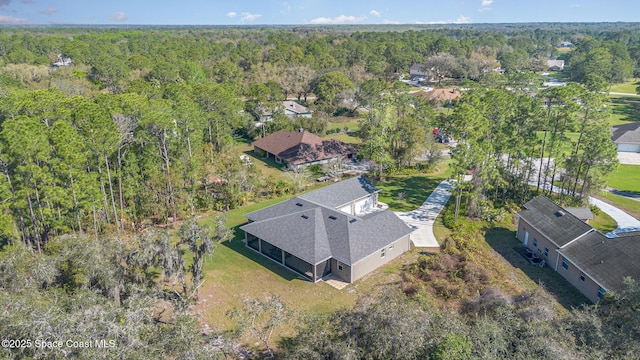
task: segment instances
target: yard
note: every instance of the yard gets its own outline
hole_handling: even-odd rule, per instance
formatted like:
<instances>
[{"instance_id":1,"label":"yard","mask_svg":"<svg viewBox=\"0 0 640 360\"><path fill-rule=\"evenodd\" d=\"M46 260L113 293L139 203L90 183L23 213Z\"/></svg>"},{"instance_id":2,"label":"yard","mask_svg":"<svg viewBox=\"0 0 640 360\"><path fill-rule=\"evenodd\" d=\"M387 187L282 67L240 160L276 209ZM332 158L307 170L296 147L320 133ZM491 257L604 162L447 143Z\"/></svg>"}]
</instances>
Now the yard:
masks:
<instances>
[{"instance_id":1,"label":"yard","mask_svg":"<svg viewBox=\"0 0 640 360\"><path fill-rule=\"evenodd\" d=\"M225 315L229 310L241 307L243 297L263 298L269 295L277 295L295 312L325 313L353 306L360 295L376 291L388 284L399 281L401 269L404 263L416 261L417 251L407 253L382 268L375 271L342 290L338 290L324 283L314 284L299 277L294 273L247 248L242 241L244 237L243 232L237 228L246 222L243 215L287 199L283 197L234 209L226 214L228 226L234 230L234 239L218 245L213 254L206 262L204 270L205 282L200 291L199 301L196 309L199 316L215 331L231 331L235 324ZM285 325L274 334L274 341L281 337L293 334L296 320ZM206 223L211 218L203 218L201 222Z\"/></svg>"},{"instance_id":2,"label":"yard","mask_svg":"<svg viewBox=\"0 0 640 360\"><path fill-rule=\"evenodd\" d=\"M514 282L527 288L532 289L539 285L543 286L558 302L564 309L569 310L573 308L589 302L580 292L551 268L547 266L543 268L531 264L522 254L523 249L521 244L515 237L515 232L511 229L504 227L496 227L486 231L485 238L486 242L509 264L511 278L503 280L506 282Z\"/></svg>"},{"instance_id":3,"label":"yard","mask_svg":"<svg viewBox=\"0 0 640 360\"><path fill-rule=\"evenodd\" d=\"M634 79L624 83L612 85L610 89L610 92L616 92L625 93L636 94L636 88L640 85L640 81L636 80L638 79Z\"/></svg>"},{"instance_id":4,"label":"yard","mask_svg":"<svg viewBox=\"0 0 640 360\"><path fill-rule=\"evenodd\" d=\"M615 96L610 96L610 101L609 106L611 111L610 122L611 125L617 125L640 120L640 97L635 97Z\"/></svg>"},{"instance_id":5,"label":"yard","mask_svg":"<svg viewBox=\"0 0 640 360\"><path fill-rule=\"evenodd\" d=\"M616 170L607 176L606 181L607 186L623 191L640 195L640 166L636 165L628 165L620 164Z\"/></svg>"}]
</instances>

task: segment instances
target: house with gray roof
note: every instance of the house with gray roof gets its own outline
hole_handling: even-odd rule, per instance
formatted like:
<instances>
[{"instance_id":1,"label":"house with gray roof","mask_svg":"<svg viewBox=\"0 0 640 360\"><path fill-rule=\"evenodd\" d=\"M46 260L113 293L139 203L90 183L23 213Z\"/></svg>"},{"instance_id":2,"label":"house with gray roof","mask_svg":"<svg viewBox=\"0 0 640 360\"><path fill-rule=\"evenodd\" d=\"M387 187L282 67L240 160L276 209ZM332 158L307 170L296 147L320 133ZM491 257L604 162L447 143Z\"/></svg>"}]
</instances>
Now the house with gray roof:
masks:
<instances>
[{"instance_id":1,"label":"house with gray roof","mask_svg":"<svg viewBox=\"0 0 640 360\"><path fill-rule=\"evenodd\" d=\"M329 275L351 283L392 260L410 249L409 235L412 230L391 211L380 209L377 197L379 190L362 176L358 176L245 215L250 222L240 227L245 233L246 246L313 282L318 282Z\"/></svg>"},{"instance_id":2,"label":"house with gray roof","mask_svg":"<svg viewBox=\"0 0 640 360\"><path fill-rule=\"evenodd\" d=\"M640 122L632 122L632 123L617 125L612 128L612 141L616 144L617 152L640 152Z\"/></svg>"},{"instance_id":3,"label":"house with gray roof","mask_svg":"<svg viewBox=\"0 0 640 360\"><path fill-rule=\"evenodd\" d=\"M640 264L637 260L640 255L640 234L629 234L615 238L608 238L578 217L586 217L587 213L576 212L575 209L563 208L544 196L538 196L524 205L524 209L518 213L519 218L516 236L524 246L545 260L546 264L551 267L588 298L595 303L608 291L619 291L624 277L631 277L640 281Z\"/></svg>"}]
</instances>

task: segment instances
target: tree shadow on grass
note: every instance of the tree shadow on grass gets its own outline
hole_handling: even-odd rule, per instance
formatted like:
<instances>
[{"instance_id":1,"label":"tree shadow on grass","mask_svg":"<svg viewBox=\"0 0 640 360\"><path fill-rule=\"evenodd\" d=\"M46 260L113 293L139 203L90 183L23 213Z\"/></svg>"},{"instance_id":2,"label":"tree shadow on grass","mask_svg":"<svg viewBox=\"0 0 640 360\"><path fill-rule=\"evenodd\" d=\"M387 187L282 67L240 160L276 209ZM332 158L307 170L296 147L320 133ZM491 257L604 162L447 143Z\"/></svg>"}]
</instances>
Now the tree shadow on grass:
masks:
<instances>
[{"instance_id":1,"label":"tree shadow on grass","mask_svg":"<svg viewBox=\"0 0 640 360\"><path fill-rule=\"evenodd\" d=\"M560 304L567 310L586 304L590 304L589 300L567 281L563 278L550 267L546 266L542 268L536 265L532 265L524 256L524 249L518 239L516 239L514 231L504 228L494 228L486 231L485 239L490 246L514 267L519 269L536 283L542 284L549 293L553 295Z\"/></svg>"},{"instance_id":2,"label":"tree shadow on grass","mask_svg":"<svg viewBox=\"0 0 640 360\"><path fill-rule=\"evenodd\" d=\"M239 229L240 225L233 228L234 236L232 240L223 242L221 245L230 249L254 263L252 266L256 271L270 271L278 275L287 281L291 281L297 279L308 281L308 280L280 265L250 248L246 247L244 241L244 231ZM252 284L246 284L249 286Z\"/></svg>"},{"instance_id":3,"label":"tree shadow on grass","mask_svg":"<svg viewBox=\"0 0 640 360\"><path fill-rule=\"evenodd\" d=\"M612 113L616 115L620 115L620 119L624 121L628 121L633 122L640 120L640 97L615 97L611 98L611 102L618 106L613 106Z\"/></svg>"}]
</instances>

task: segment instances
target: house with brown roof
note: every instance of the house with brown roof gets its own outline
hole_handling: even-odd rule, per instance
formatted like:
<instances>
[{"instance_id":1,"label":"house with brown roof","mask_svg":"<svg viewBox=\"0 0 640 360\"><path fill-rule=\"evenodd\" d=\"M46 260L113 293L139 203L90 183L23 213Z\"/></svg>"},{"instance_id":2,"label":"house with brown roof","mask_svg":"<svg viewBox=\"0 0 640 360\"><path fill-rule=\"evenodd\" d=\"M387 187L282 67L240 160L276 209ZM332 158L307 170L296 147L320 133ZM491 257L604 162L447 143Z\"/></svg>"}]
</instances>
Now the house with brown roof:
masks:
<instances>
[{"instance_id":1,"label":"house with brown roof","mask_svg":"<svg viewBox=\"0 0 640 360\"><path fill-rule=\"evenodd\" d=\"M417 92L411 93L412 96L417 97L423 97L431 101L442 102L446 102L454 100L459 98L463 95L455 88L446 88L444 89L435 89L428 91L421 90Z\"/></svg>"},{"instance_id":2,"label":"house with brown roof","mask_svg":"<svg viewBox=\"0 0 640 360\"><path fill-rule=\"evenodd\" d=\"M617 152L640 152L640 122L635 122L626 124L617 125L612 128L612 141L616 144Z\"/></svg>"},{"instance_id":3,"label":"house with brown roof","mask_svg":"<svg viewBox=\"0 0 640 360\"><path fill-rule=\"evenodd\" d=\"M299 131L292 131L282 130L255 141L252 144L256 153L267 159L272 159L277 163L285 164L290 168L315 164L321 164L344 159L351 159L355 154L355 149L350 145L344 143L336 139L323 139L312 133L300 129Z\"/></svg>"},{"instance_id":4,"label":"house with brown roof","mask_svg":"<svg viewBox=\"0 0 640 360\"><path fill-rule=\"evenodd\" d=\"M640 264L637 260L640 255L640 235L634 234L612 238L607 237L590 226L566 209L561 207L544 196L538 196L524 205L524 209L518 213L519 220L516 236L521 242L523 246L557 272L595 304L608 291L619 291L624 277L630 277L640 281Z\"/></svg>"},{"instance_id":5,"label":"house with brown roof","mask_svg":"<svg viewBox=\"0 0 640 360\"><path fill-rule=\"evenodd\" d=\"M332 276L350 284L409 250L411 245L409 236L412 231L400 218L391 211L381 209L377 200L378 190L363 175L349 179L245 215L250 222L240 227L245 233L245 242L246 246L290 270L313 282L317 282Z\"/></svg>"}]
</instances>

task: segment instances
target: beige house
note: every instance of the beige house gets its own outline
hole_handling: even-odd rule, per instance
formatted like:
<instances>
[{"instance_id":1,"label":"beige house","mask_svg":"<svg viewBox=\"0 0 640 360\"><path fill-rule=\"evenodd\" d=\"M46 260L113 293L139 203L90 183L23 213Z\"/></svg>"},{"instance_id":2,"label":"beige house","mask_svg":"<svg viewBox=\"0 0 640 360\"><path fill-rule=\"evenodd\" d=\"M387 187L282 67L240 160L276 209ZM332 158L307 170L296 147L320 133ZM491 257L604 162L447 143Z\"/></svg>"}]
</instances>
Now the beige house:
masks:
<instances>
[{"instance_id":1,"label":"beige house","mask_svg":"<svg viewBox=\"0 0 640 360\"><path fill-rule=\"evenodd\" d=\"M640 235L636 233L614 238L609 238L597 231L566 209L559 206L544 196L540 196L524 204L524 210L518 213L519 219L516 236L524 246L532 251L594 303L598 301L607 291L618 291L625 276L640 280L640 264L637 260L640 255Z\"/></svg>"},{"instance_id":2,"label":"beige house","mask_svg":"<svg viewBox=\"0 0 640 360\"><path fill-rule=\"evenodd\" d=\"M409 235L412 230L391 211L381 210L377 198L378 189L361 176L334 184L246 215L250 222L240 228L245 232L246 246L292 271L313 282L332 276L351 283L392 260L410 249Z\"/></svg>"}]
</instances>

